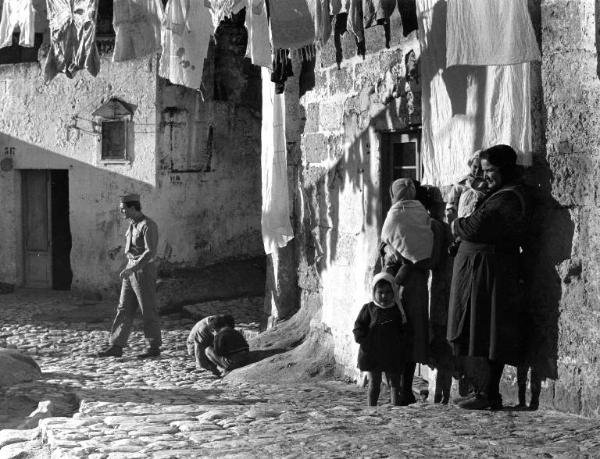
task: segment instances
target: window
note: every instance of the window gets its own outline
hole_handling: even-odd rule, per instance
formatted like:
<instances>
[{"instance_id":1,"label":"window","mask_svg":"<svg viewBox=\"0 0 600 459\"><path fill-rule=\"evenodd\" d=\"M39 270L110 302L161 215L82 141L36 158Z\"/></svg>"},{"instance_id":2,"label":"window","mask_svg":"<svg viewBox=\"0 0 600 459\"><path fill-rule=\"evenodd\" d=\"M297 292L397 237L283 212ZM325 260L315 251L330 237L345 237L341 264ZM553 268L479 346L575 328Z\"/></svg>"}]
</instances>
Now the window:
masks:
<instances>
[{"instance_id":1,"label":"window","mask_svg":"<svg viewBox=\"0 0 600 459\"><path fill-rule=\"evenodd\" d=\"M101 160L108 160L115 159L120 160L127 160L127 140L128 122L125 120L112 120L114 121L103 120L101 127L102 145Z\"/></svg>"},{"instance_id":2,"label":"window","mask_svg":"<svg viewBox=\"0 0 600 459\"><path fill-rule=\"evenodd\" d=\"M99 157L102 162L129 162L132 160L133 148L133 115L137 107L114 97L93 112L95 130L100 136L100 148Z\"/></svg>"},{"instance_id":3,"label":"window","mask_svg":"<svg viewBox=\"0 0 600 459\"><path fill-rule=\"evenodd\" d=\"M414 128L409 130L396 132L387 132L382 135L381 144L381 157L380 174L382 209L384 218L391 205L391 199L389 195L389 189L394 180L401 178L409 178L420 181L422 177L422 165L420 151L420 144L421 132L420 128Z\"/></svg>"}]
</instances>

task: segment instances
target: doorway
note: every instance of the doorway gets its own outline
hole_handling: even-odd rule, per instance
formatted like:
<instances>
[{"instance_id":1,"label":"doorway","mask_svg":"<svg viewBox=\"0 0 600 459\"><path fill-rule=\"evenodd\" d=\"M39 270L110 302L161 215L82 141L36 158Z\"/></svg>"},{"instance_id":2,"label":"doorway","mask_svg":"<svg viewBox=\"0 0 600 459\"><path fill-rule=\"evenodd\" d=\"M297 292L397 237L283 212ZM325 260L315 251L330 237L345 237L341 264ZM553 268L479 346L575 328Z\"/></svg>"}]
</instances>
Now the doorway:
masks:
<instances>
[{"instance_id":1,"label":"doorway","mask_svg":"<svg viewBox=\"0 0 600 459\"><path fill-rule=\"evenodd\" d=\"M51 288L59 290L69 290L72 282L72 274L70 262L71 240L69 217L69 183L67 170L22 170L22 177L24 276L24 286L32 288Z\"/></svg>"},{"instance_id":2,"label":"doorway","mask_svg":"<svg viewBox=\"0 0 600 459\"><path fill-rule=\"evenodd\" d=\"M391 206L391 198L389 194L390 185L397 179L402 178L410 178L414 180L420 181L422 176L422 165L420 147L421 132L420 128L413 128L405 131L389 132L383 133L381 141L381 158L380 175L381 191L382 213L382 222L384 221L388 211Z\"/></svg>"}]
</instances>

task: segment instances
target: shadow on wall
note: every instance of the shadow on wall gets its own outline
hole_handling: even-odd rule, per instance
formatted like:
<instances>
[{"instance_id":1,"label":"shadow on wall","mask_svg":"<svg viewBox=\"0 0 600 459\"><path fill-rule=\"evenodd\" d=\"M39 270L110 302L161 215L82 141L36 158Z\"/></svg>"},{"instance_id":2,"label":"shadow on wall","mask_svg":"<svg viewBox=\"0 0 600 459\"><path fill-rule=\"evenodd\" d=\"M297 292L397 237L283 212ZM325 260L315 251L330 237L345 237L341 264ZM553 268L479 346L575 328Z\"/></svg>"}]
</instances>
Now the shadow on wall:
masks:
<instances>
[{"instance_id":1,"label":"shadow on wall","mask_svg":"<svg viewBox=\"0 0 600 459\"><path fill-rule=\"evenodd\" d=\"M68 207L69 223L73 243L70 257L70 261L73 272L73 288L86 291L90 286L108 284L100 279L116 284L122 262L119 255L122 251L124 244L124 234L126 229L118 210L119 196L125 192L135 192L142 195L142 206L147 201L150 215L155 211L150 204L150 199L145 200L143 196L150 196L154 187L142 181L68 157L56 153L0 132L0 154L5 158L12 158L14 170L0 172L0 185L3 189L2 207L4 215L13 215L13 219L6 219L3 223L4 234L12 234L11 238L5 239L0 250L2 258L18 268L21 250L22 226L20 217L23 197L20 185L21 173L28 170L59 170L68 171L68 196L63 196L63 205ZM105 287L110 296L114 295L113 288ZM60 203L53 203L53 207L60 207Z\"/></svg>"}]
</instances>

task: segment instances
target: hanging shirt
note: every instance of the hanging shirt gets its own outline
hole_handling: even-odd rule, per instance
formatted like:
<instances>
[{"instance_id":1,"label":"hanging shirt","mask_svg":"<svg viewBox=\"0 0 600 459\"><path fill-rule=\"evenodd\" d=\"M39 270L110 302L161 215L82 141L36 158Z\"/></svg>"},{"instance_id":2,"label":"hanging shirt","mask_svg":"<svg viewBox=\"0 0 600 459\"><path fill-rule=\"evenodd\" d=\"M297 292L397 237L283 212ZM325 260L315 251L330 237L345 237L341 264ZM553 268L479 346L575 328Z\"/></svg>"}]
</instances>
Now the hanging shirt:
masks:
<instances>
[{"instance_id":1,"label":"hanging shirt","mask_svg":"<svg viewBox=\"0 0 600 459\"><path fill-rule=\"evenodd\" d=\"M203 73L204 61L207 55L210 38L214 31L210 13L202 0L169 0L166 6L162 26L162 52L159 69L159 75L175 84L181 85L195 89L200 89Z\"/></svg>"},{"instance_id":2,"label":"hanging shirt","mask_svg":"<svg viewBox=\"0 0 600 459\"><path fill-rule=\"evenodd\" d=\"M287 170L287 157L285 127L285 94L275 94L275 89L271 81L270 71L262 67L262 92L263 96L261 142L262 196L262 214L261 221L263 241L265 253L269 254L286 245L294 237L290 221Z\"/></svg>"},{"instance_id":3,"label":"hanging shirt","mask_svg":"<svg viewBox=\"0 0 600 459\"><path fill-rule=\"evenodd\" d=\"M48 16L51 35L51 41L50 50L44 68L46 82L52 79L59 73L65 73L67 77L72 78L76 72L86 68L91 75L96 76L100 69L100 59L96 44L96 19L99 0L47 0Z\"/></svg>"},{"instance_id":4,"label":"hanging shirt","mask_svg":"<svg viewBox=\"0 0 600 459\"><path fill-rule=\"evenodd\" d=\"M367 28L379 24L388 23L391 16L396 6L396 0L363 0L363 15L364 27Z\"/></svg>"},{"instance_id":5,"label":"hanging shirt","mask_svg":"<svg viewBox=\"0 0 600 459\"><path fill-rule=\"evenodd\" d=\"M220 22L224 19L238 13L246 6L246 0L205 0L205 3L208 7L212 17L213 25L215 29L219 26Z\"/></svg>"},{"instance_id":6,"label":"hanging shirt","mask_svg":"<svg viewBox=\"0 0 600 459\"><path fill-rule=\"evenodd\" d=\"M446 54L446 67L457 65L511 65L540 60L541 58L527 6L527 0L448 0L447 11L446 39L447 43Z\"/></svg>"},{"instance_id":7,"label":"hanging shirt","mask_svg":"<svg viewBox=\"0 0 600 459\"><path fill-rule=\"evenodd\" d=\"M246 56L250 58L253 64L262 67L271 68L272 64L272 50L269 35L269 27L265 0L248 0L248 6L246 9L245 24L248 34L248 42Z\"/></svg>"},{"instance_id":8,"label":"hanging shirt","mask_svg":"<svg viewBox=\"0 0 600 459\"><path fill-rule=\"evenodd\" d=\"M139 58L154 53L161 52L161 22L163 14L163 8L161 0L114 0L113 9L113 25L115 32L115 46L112 61L117 62Z\"/></svg>"},{"instance_id":9,"label":"hanging shirt","mask_svg":"<svg viewBox=\"0 0 600 459\"><path fill-rule=\"evenodd\" d=\"M517 151L519 164L531 165L531 125L530 64L486 66L456 66L446 69L446 0L416 0L419 21L420 63L423 84L421 97L422 109L422 161L424 170L423 183L441 186L453 183L463 174L464 165L473 151L486 148L500 143L512 146Z\"/></svg>"},{"instance_id":10,"label":"hanging shirt","mask_svg":"<svg viewBox=\"0 0 600 459\"><path fill-rule=\"evenodd\" d=\"M0 47L12 46L14 30L18 27L20 32L19 41L19 46L30 47L34 47L35 31L35 15L32 0L4 0L2 8L2 14L0 24Z\"/></svg>"}]
</instances>

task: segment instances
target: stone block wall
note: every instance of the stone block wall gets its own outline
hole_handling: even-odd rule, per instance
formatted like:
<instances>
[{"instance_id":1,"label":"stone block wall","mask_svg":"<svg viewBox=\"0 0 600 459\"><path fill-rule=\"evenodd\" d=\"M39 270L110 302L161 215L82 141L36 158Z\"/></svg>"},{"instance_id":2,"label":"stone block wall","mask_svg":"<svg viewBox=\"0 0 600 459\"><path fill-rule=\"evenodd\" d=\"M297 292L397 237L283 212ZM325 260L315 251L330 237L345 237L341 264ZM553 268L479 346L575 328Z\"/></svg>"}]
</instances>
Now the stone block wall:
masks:
<instances>
[{"instance_id":1,"label":"stone block wall","mask_svg":"<svg viewBox=\"0 0 600 459\"><path fill-rule=\"evenodd\" d=\"M593 0L529 0L528 4L542 53L542 63L532 65L533 135L533 166L526 171L526 179L532 187L538 203L536 215L540 230L535 236L538 250L528 307L537 325L531 332L536 338L534 349L546 380L543 385L541 405L591 416L600 416L600 284L600 214L598 207L600 112L600 89L597 26L600 22L600 2ZM335 358L345 374L356 377L355 362L357 347L353 341L351 330L358 309L369 296L368 280L376 265L376 243L381 224L379 157L381 131L401 129L418 120L419 90L412 84L406 85L405 57L412 51L420 54L415 36L403 37L397 21L392 27L392 45L389 50L376 41L384 32L376 28L367 31L367 44L374 39L364 59L356 56L353 40L346 35L342 41L344 59L338 69L335 63L336 51L330 41L315 61L315 87L303 92L298 105L287 109L299 112L300 119L292 133L288 131L290 176L298 179L289 186L294 192L296 248L300 305L317 304L321 311L312 322L333 337ZM514 368L506 368L503 390L514 391L516 384ZM293 78L286 92L295 92L301 84Z\"/></svg>"},{"instance_id":2,"label":"stone block wall","mask_svg":"<svg viewBox=\"0 0 600 459\"><path fill-rule=\"evenodd\" d=\"M324 332L333 336L335 360L345 374L355 378L357 348L352 335L354 321L362 305L370 300L369 283L377 261L377 241L382 223L379 152L382 132L404 129L411 123L420 123L419 110L414 110L413 99L419 97L420 90L416 81L407 82L406 56L410 53L420 54L415 33L407 37L402 36L400 17L396 12L392 19L392 34L389 49L385 47L384 27L378 26L366 30L367 53L364 57L356 55L356 45L349 33L343 34L341 42L343 59L338 69L333 37L318 55L314 67L314 87L306 87L298 76L303 74L301 64L295 63L295 76L286 87L286 104L298 112L296 121L287 126L291 186L295 209L295 244L301 307L317 304L321 312L312 321ZM296 107L291 97L299 91L301 96Z\"/></svg>"}]
</instances>

